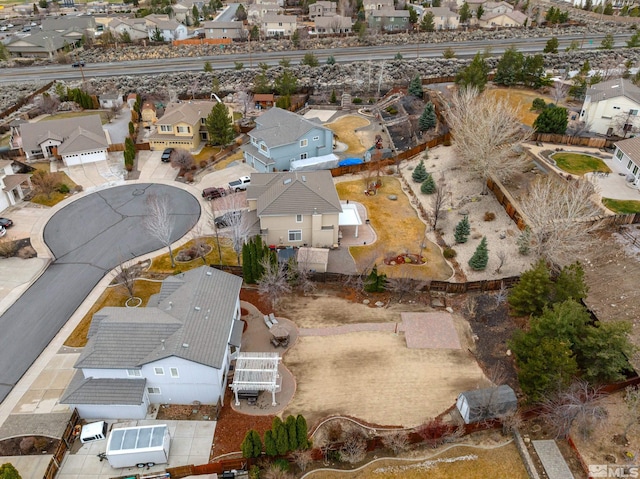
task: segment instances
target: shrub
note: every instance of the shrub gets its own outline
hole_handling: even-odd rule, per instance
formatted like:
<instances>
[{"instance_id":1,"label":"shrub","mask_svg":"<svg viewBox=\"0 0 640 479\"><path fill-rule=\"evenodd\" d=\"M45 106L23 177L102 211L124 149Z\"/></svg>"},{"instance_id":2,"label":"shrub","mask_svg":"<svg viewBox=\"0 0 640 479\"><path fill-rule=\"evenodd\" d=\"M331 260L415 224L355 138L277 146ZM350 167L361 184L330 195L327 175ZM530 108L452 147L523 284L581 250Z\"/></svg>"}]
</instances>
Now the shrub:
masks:
<instances>
[{"instance_id":1,"label":"shrub","mask_svg":"<svg viewBox=\"0 0 640 479\"><path fill-rule=\"evenodd\" d=\"M361 98L357 97L352 99L352 103L358 105L363 103L363 100Z\"/></svg>"},{"instance_id":2,"label":"shrub","mask_svg":"<svg viewBox=\"0 0 640 479\"><path fill-rule=\"evenodd\" d=\"M289 462L285 459L284 458L280 458L275 460L273 464L277 467L283 471L287 472L290 470L290 466Z\"/></svg>"},{"instance_id":3,"label":"shrub","mask_svg":"<svg viewBox=\"0 0 640 479\"><path fill-rule=\"evenodd\" d=\"M386 169L385 172L388 175L393 175L395 174L395 170L391 167L390 167Z\"/></svg>"},{"instance_id":4,"label":"shrub","mask_svg":"<svg viewBox=\"0 0 640 479\"><path fill-rule=\"evenodd\" d=\"M483 237L480 243L476 249L473 255L470 259L468 263L470 267L474 270L478 271L483 270L486 268L488 261L488 253L486 237Z\"/></svg>"},{"instance_id":5,"label":"shrub","mask_svg":"<svg viewBox=\"0 0 640 479\"><path fill-rule=\"evenodd\" d=\"M546 108L546 104L544 100L541 98L535 98L532 103L532 106L531 110L540 112Z\"/></svg>"},{"instance_id":6,"label":"shrub","mask_svg":"<svg viewBox=\"0 0 640 479\"><path fill-rule=\"evenodd\" d=\"M447 424L442 421L442 419L435 418L418 427L417 432L428 446L435 448L444 443L455 433L456 428L451 424Z\"/></svg>"},{"instance_id":7,"label":"shrub","mask_svg":"<svg viewBox=\"0 0 640 479\"><path fill-rule=\"evenodd\" d=\"M395 115L399 112L398 111L394 106L390 106L386 108L385 111L391 115Z\"/></svg>"},{"instance_id":8,"label":"shrub","mask_svg":"<svg viewBox=\"0 0 640 479\"><path fill-rule=\"evenodd\" d=\"M454 232L454 237L457 244L466 243L471 232L470 225L468 218L469 217L465 215L461 221L456 225Z\"/></svg>"},{"instance_id":9,"label":"shrub","mask_svg":"<svg viewBox=\"0 0 640 479\"><path fill-rule=\"evenodd\" d=\"M20 450L23 454L27 454L33 450L35 442L35 438L30 436L26 437L21 440L19 446Z\"/></svg>"},{"instance_id":10,"label":"shrub","mask_svg":"<svg viewBox=\"0 0 640 479\"><path fill-rule=\"evenodd\" d=\"M443 254L444 258L448 259L452 259L456 257L457 255L457 251L452 248L448 247L444 249Z\"/></svg>"},{"instance_id":11,"label":"shrub","mask_svg":"<svg viewBox=\"0 0 640 479\"><path fill-rule=\"evenodd\" d=\"M449 138L445 138L445 140L443 142L443 146L451 146L452 142L451 144L451 139Z\"/></svg>"},{"instance_id":12,"label":"shrub","mask_svg":"<svg viewBox=\"0 0 640 479\"><path fill-rule=\"evenodd\" d=\"M329 442L333 443L337 442L341 440L343 431L342 427L340 423L336 421L333 421L327 425L327 438Z\"/></svg>"},{"instance_id":13,"label":"shrub","mask_svg":"<svg viewBox=\"0 0 640 479\"><path fill-rule=\"evenodd\" d=\"M203 169L207 167L208 165L208 161L206 160L201 160L199 164L200 168Z\"/></svg>"},{"instance_id":14,"label":"shrub","mask_svg":"<svg viewBox=\"0 0 640 479\"><path fill-rule=\"evenodd\" d=\"M488 212L487 210L484 215L484 221L487 222L494 221L496 217L496 215L492 212Z\"/></svg>"},{"instance_id":15,"label":"shrub","mask_svg":"<svg viewBox=\"0 0 640 479\"><path fill-rule=\"evenodd\" d=\"M190 183L193 182L194 178L194 177L193 173L189 172L184 175L184 177L185 181Z\"/></svg>"},{"instance_id":16,"label":"shrub","mask_svg":"<svg viewBox=\"0 0 640 479\"><path fill-rule=\"evenodd\" d=\"M65 184L63 183L58 186L57 190L59 193L66 194L70 192L70 188Z\"/></svg>"},{"instance_id":17,"label":"shrub","mask_svg":"<svg viewBox=\"0 0 640 479\"><path fill-rule=\"evenodd\" d=\"M359 430L355 430L347 434L340 452L340 456L344 461L352 464L360 462L365 458L367 447L366 438L363 432Z\"/></svg>"}]
</instances>

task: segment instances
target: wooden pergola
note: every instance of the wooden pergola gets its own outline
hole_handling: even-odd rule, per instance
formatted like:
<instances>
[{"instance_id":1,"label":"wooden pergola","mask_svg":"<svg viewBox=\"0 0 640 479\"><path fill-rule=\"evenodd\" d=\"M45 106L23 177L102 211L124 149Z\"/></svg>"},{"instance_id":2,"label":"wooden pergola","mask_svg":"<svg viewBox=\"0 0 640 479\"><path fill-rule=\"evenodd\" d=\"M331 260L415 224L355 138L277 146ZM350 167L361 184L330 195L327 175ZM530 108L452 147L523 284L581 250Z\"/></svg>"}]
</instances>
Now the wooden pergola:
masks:
<instances>
[{"instance_id":1,"label":"wooden pergola","mask_svg":"<svg viewBox=\"0 0 640 479\"><path fill-rule=\"evenodd\" d=\"M239 405L238 393L245 391L270 391L272 395L272 405L276 406L275 394L279 386L278 381L279 377L278 370L278 366L281 359L279 353L263 352L240 352L237 358L234 373L233 382L230 386L234 393L235 397L235 404Z\"/></svg>"}]
</instances>

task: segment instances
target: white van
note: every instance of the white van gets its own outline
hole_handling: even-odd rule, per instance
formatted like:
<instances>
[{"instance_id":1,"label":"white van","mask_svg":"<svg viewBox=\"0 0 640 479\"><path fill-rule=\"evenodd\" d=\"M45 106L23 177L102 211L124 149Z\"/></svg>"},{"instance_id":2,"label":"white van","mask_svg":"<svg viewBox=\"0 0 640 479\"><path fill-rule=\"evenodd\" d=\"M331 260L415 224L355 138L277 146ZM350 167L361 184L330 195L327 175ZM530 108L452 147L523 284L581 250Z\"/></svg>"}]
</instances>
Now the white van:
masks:
<instances>
[{"instance_id":1,"label":"white van","mask_svg":"<svg viewBox=\"0 0 640 479\"><path fill-rule=\"evenodd\" d=\"M106 439L107 435L107 428L108 426L106 422L102 421L88 424L83 426L81 430L80 439L83 444L95 441L102 440Z\"/></svg>"}]
</instances>

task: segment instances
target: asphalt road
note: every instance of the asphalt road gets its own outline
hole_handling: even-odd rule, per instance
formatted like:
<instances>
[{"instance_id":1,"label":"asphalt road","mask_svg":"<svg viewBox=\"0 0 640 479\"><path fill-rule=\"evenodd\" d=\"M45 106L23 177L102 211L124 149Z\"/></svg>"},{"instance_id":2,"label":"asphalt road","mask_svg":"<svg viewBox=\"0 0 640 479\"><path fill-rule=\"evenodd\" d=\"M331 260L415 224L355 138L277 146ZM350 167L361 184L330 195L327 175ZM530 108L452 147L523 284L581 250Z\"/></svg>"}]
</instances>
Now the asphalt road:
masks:
<instances>
[{"instance_id":1,"label":"asphalt road","mask_svg":"<svg viewBox=\"0 0 640 479\"><path fill-rule=\"evenodd\" d=\"M152 184L137 184L110 188L87 195L62 209L49 220L44 231L44 239L56 259L40 277L0 318L0 402L4 400L18 381L69 319L102 277L121 262L161 248L162 244L145 231L142 219L146 213L145 201L151 193L168 196L173 224L172 241L176 241L189 231L199 219L201 212L197 199L187 192L171 186Z\"/></svg>"}]
</instances>

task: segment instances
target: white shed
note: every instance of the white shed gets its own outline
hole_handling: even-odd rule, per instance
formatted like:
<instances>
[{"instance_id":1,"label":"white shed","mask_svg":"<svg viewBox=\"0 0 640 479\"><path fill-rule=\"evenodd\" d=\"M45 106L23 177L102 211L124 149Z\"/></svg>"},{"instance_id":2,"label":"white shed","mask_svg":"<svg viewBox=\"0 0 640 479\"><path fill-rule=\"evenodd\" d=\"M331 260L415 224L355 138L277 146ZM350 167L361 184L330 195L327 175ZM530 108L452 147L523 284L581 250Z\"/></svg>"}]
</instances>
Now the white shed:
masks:
<instances>
[{"instance_id":1,"label":"white shed","mask_svg":"<svg viewBox=\"0 0 640 479\"><path fill-rule=\"evenodd\" d=\"M513 389L506 385L500 385L502 386L463 392L457 398L456 406L466 424L475 423L484 420L494 419L506 413L517 409L517 399Z\"/></svg>"}]
</instances>

